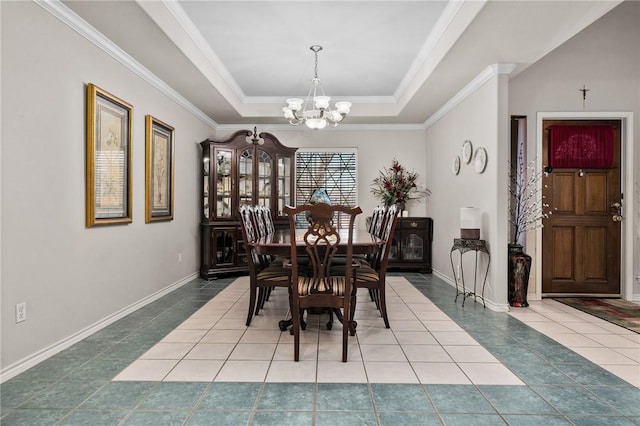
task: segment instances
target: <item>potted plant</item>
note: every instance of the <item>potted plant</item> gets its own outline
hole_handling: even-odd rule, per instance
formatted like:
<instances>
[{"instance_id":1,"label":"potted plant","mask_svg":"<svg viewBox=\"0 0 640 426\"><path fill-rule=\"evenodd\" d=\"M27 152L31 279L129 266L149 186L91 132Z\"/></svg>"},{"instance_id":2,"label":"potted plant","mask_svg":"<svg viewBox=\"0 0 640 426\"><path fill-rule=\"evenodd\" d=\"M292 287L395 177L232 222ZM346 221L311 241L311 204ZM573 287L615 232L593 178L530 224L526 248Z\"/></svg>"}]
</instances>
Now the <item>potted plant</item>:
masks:
<instances>
[{"instance_id":1,"label":"potted plant","mask_svg":"<svg viewBox=\"0 0 640 426\"><path fill-rule=\"evenodd\" d=\"M524 163L521 153L518 157L518 163L516 167L512 165L509 176L510 180L509 185L510 202L509 207L509 220L512 227L512 238L509 244L509 262L508 299L510 306L519 307L528 307L527 296L529 275L531 266L531 257L525 253L522 244L520 244L521 238L526 232L542 227L542 219L546 218L551 214L548 204L543 201L542 189L537 185L543 175L535 169L535 159L531 161L524 168Z\"/></svg>"},{"instance_id":2,"label":"potted plant","mask_svg":"<svg viewBox=\"0 0 640 426\"><path fill-rule=\"evenodd\" d=\"M373 180L371 193L379 199L385 206L398 205L400 211L402 212L406 207L407 202L414 199L419 200L431 194L430 190L423 188L419 188L416 183L418 176L416 172L408 170L404 167L394 158L392 162L391 167L380 170L378 176Z\"/></svg>"}]
</instances>

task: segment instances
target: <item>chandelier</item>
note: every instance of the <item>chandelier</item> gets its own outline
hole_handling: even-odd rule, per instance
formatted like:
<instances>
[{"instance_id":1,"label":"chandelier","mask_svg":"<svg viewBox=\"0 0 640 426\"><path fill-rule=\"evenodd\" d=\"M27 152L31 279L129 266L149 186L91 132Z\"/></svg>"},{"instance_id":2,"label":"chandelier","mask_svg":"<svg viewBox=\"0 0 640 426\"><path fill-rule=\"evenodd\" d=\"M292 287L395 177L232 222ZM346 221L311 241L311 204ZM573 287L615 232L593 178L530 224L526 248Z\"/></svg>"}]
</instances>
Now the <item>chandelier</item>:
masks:
<instances>
[{"instance_id":1,"label":"chandelier","mask_svg":"<svg viewBox=\"0 0 640 426\"><path fill-rule=\"evenodd\" d=\"M315 58L315 75L311 82L311 86L306 101L298 98L293 98L287 99L288 105L282 109L284 113L284 117L293 125L298 125L303 123L308 127L315 130L324 128L328 124L334 128L349 114L352 103L344 101L335 102L335 109L331 109L330 102L331 98L325 95L321 81L318 77L318 53L324 48L319 45L311 45L310 50L314 52Z\"/></svg>"}]
</instances>

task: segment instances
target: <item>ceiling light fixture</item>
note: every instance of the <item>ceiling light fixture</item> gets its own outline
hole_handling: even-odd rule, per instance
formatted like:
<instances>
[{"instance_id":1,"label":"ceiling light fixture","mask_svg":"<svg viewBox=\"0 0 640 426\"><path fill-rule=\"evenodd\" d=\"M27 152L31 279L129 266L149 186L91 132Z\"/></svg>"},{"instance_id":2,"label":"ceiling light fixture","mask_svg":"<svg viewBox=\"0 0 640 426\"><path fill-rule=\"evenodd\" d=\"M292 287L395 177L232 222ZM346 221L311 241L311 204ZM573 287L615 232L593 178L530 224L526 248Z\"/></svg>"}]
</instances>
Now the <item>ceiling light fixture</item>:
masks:
<instances>
[{"instance_id":1,"label":"ceiling light fixture","mask_svg":"<svg viewBox=\"0 0 640 426\"><path fill-rule=\"evenodd\" d=\"M349 114L352 103L344 101L335 102L335 109L331 109L330 102L331 98L325 95L321 81L318 77L318 53L324 48L319 45L313 45L309 48L314 52L315 58L315 75L311 82L311 86L306 101L298 98L293 98L287 99L288 106L283 107L284 117L289 120L289 124L296 125L304 123L308 127L315 130L322 129L328 124L334 128Z\"/></svg>"}]
</instances>

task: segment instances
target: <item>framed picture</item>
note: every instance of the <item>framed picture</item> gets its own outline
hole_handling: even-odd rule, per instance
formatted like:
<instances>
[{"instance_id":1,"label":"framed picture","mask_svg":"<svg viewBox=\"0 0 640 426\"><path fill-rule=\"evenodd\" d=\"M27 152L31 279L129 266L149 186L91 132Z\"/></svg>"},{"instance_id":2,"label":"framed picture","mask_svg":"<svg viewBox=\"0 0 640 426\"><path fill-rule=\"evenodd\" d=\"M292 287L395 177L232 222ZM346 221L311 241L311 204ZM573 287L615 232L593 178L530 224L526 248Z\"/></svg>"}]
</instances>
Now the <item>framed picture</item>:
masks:
<instances>
[{"instance_id":1,"label":"framed picture","mask_svg":"<svg viewBox=\"0 0 640 426\"><path fill-rule=\"evenodd\" d=\"M174 128L148 114L145 118L146 140L146 166L145 170L146 184L146 209L145 222L173 220L173 211L174 199L173 195L174 171Z\"/></svg>"},{"instance_id":2,"label":"framed picture","mask_svg":"<svg viewBox=\"0 0 640 426\"><path fill-rule=\"evenodd\" d=\"M132 153L131 148L133 107L129 104L90 83L87 87L86 164L86 226L132 223L132 176L131 167Z\"/></svg>"}]
</instances>

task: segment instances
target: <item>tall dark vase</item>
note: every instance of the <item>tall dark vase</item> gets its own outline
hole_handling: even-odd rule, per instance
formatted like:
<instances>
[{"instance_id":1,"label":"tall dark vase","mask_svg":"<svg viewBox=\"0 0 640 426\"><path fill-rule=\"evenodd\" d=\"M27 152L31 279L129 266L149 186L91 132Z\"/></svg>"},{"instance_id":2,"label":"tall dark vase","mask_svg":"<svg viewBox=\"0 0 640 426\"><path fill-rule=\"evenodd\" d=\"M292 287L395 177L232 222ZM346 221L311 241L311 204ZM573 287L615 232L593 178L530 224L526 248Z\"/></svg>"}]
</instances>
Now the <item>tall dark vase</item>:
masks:
<instances>
[{"instance_id":1,"label":"tall dark vase","mask_svg":"<svg viewBox=\"0 0 640 426\"><path fill-rule=\"evenodd\" d=\"M516 244L509 244L509 253L508 274L509 278L508 283L508 301L511 307L525 307L529 306L527 299L528 286L532 257L523 252L523 246Z\"/></svg>"}]
</instances>

